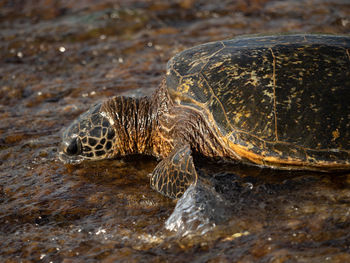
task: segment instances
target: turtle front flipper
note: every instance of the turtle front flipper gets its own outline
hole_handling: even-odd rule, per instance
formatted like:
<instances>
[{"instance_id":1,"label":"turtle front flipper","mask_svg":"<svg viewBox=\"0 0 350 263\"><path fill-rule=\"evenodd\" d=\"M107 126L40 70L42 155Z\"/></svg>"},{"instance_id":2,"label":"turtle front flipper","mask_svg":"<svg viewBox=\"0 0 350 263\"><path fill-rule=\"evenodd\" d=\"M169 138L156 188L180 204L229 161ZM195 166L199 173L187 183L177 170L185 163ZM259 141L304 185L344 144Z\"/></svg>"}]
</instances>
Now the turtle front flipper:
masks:
<instances>
[{"instance_id":1,"label":"turtle front flipper","mask_svg":"<svg viewBox=\"0 0 350 263\"><path fill-rule=\"evenodd\" d=\"M152 174L150 181L151 187L166 196L172 198L176 199L182 196L182 195L191 184L195 184L198 178L193 161L190 146L186 144L177 147L164 159L157 165Z\"/></svg>"}]
</instances>

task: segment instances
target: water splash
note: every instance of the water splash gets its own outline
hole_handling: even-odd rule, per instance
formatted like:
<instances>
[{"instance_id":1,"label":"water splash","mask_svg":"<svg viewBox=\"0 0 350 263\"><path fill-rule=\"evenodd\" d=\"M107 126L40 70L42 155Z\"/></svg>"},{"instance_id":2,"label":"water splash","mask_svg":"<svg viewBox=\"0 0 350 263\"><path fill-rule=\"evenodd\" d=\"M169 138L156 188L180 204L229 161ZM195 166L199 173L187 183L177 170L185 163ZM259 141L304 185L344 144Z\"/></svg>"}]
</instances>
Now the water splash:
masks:
<instances>
[{"instance_id":1,"label":"water splash","mask_svg":"<svg viewBox=\"0 0 350 263\"><path fill-rule=\"evenodd\" d=\"M178 235L185 236L192 234L202 235L213 229L218 224L223 222L229 218L230 213L228 211L231 209L227 209L230 205L220 194L216 192L214 188L199 181L197 184L189 187L181 198L179 199L173 212L167 220L165 224L165 228L171 231L176 231Z\"/></svg>"}]
</instances>

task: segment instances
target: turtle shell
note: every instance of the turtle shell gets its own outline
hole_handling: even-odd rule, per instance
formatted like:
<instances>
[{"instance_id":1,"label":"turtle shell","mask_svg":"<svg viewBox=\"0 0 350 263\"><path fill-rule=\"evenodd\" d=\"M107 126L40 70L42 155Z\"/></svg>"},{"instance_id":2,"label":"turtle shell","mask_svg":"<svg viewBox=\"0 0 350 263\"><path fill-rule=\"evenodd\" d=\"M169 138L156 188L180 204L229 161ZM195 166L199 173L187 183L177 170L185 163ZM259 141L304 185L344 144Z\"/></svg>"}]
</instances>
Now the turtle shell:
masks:
<instances>
[{"instance_id":1,"label":"turtle shell","mask_svg":"<svg viewBox=\"0 0 350 263\"><path fill-rule=\"evenodd\" d=\"M169 61L167 69L167 86L172 99L176 103L193 107L203 113L218 133L238 155L256 163L280 166L288 165L333 168L350 168L350 37L326 35L276 35L274 36L258 36L214 42L194 47L179 53Z\"/></svg>"}]
</instances>

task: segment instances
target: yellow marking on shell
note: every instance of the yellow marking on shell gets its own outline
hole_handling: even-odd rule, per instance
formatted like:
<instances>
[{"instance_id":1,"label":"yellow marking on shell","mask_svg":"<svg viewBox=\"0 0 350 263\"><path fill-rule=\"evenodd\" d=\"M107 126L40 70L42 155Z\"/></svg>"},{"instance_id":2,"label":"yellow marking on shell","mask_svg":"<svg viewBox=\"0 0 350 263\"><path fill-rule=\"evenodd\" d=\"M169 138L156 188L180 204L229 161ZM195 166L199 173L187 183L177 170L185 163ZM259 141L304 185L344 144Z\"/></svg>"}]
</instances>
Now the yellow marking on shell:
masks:
<instances>
[{"instance_id":1,"label":"yellow marking on shell","mask_svg":"<svg viewBox=\"0 0 350 263\"><path fill-rule=\"evenodd\" d=\"M190 71L195 67L201 64L202 62L203 64L203 60L201 59L197 60L195 60L192 62L188 64L192 67L187 71Z\"/></svg>"},{"instance_id":2,"label":"yellow marking on shell","mask_svg":"<svg viewBox=\"0 0 350 263\"><path fill-rule=\"evenodd\" d=\"M238 132L242 133L247 134L255 138L263 141L266 143L275 143L275 141L271 141L263 140L258 136L252 134L246 131L238 129L237 127L233 127L230 122L229 125L232 131L224 136L218 129L219 128L213 127L216 126L216 122L212 114L208 109L208 103L204 103L204 104L192 99L189 99L183 96L183 94L176 92L172 92L172 96L179 100L180 101L184 100L188 100L191 104L198 106L199 109L188 106L181 105L181 107L190 108L191 110L195 110L199 113L204 114L205 118L211 124L210 126L215 130L215 134L218 134L218 140L221 141L219 138L223 138L225 142L224 144L228 147L229 143L233 143L230 138L234 133ZM238 155L234 153L237 159L241 159L242 158ZM329 151L329 149L325 149L322 151ZM304 149L308 149L310 148L306 148Z\"/></svg>"},{"instance_id":3,"label":"yellow marking on shell","mask_svg":"<svg viewBox=\"0 0 350 263\"><path fill-rule=\"evenodd\" d=\"M190 88L193 84L194 83L192 79L188 78L187 78L185 79L184 79L180 86L178 88L179 92L182 93L188 93L188 92Z\"/></svg>"},{"instance_id":4,"label":"yellow marking on shell","mask_svg":"<svg viewBox=\"0 0 350 263\"><path fill-rule=\"evenodd\" d=\"M271 79L272 77L272 75L270 74L266 74L261 78L266 79Z\"/></svg>"},{"instance_id":5,"label":"yellow marking on shell","mask_svg":"<svg viewBox=\"0 0 350 263\"><path fill-rule=\"evenodd\" d=\"M291 95L290 97L289 95L286 100L283 101L285 102L287 106L286 109L289 110L291 109L292 105Z\"/></svg>"},{"instance_id":6,"label":"yellow marking on shell","mask_svg":"<svg viewBox=\"0 0 350 263\"><path fill-rule=\"evenodd\" d=\"M227 65L224 67L223 67L218 71L219 73L224 72L233 79L237 80L242 78L242 75L247 74L243 71L240 75L238 72L239 65L235 64L231 66Z\"/></svg>"},{"instance_id":7,"label":"yellow marking on shell","mask_svg":"<svg viewBox=\"0 0 350 263\"><path fill-rule=\"evenodd\" d=\"M210 59L218 53L222 51L226 46L225 45L221 40L220 43L222 46L223 47L208 56L206 53L202 53L200 57L202 58L195 60L189 64L191 67L191 69L189 69L189 71L202 63L203 63L203 65L200 70L199 72L202 72L203 68L207 65ZM180 81L182 80L182 76L180 76ZM195 74L197 74L196 72Z\"/></svg>"},{"instance_id":8,"label":"yellow marking on shell","mask_svg":"<svg viewBox=\"0 0 350 263\"><path fill-rule=\"evenodd\" d=\"M251 84L255 87L259 84L259 80L258 78L255 70L252 70L250 73L250 79L247 83L247 84Z\"/></svg>"},{"instance_id":9,"label":"yellow marking on shell","mask_svg":"<svg viewBox=\"0 0 350 263\"><path fill-rule=\"evenodd\" d=\"M212 65L211 69L212 67L212 69L215 68L219 67L225 63L221 61L222 62L218 62Z\"/></svg>"},{"instance_id":10,"label":"yellow marking on shell","mask_svg":"<svg viewBox=\"0 0 350 263\"><path fill-rule=\"evenodd\" d=\"M318 108L316 104L310 104L310 106L311 110L317 113L320 109L321 108Z\"/></svg>"},{"instance_id":11,"label":"yellow marking on shell","mask_svg":"<svg viewBox=\"0 0 350 263\"><path fill-rule=\"evenodd\" d=\"M174 68L174 62L175 64L174 60L174 56L172 59L171 57L170 63L169 61L170 65L167 70L167 73L165 74L169 75L173 74L171 72L172 69L176 76L178 76L181 80L182 78L182 77L178 71Z\"/></svg>"},{"instance_id":12,"label":"yellow marking on shell","mask_svg":"<svg viewBox=\"0 0 350 263\"><path fill-rule=\"evenodd\" d=\"M346 53L348 57L349 61L350 60L350 56L349 49L346 49Z\"/></svg>"},{"instance_id":13,"label":"yellow marking on shell","mask_svg":"<svg viewBox=\"0 0 350 263\"><path fill-rule=\"evenodd\" d=\"M206 83L209 88L209 89L212 94L212 95L216 100L219 104L225 117L226 123L230 126L231 130L235 128L233 127L232 127L231 123L226 113L225 109L223 105L219 99L214 92L211 86L208 81L203 77L205 76L202 76L203 79Z\"/></svg>"},{"instance_id":14,"label":"yellow marking on shell","mask_svg":"<svg viewBox=\"0 0 350 263\"><path fill-rule=\"evenodd\" d=\"M223 46L218 50L210 55L206 57L204 57L200 60L204 63L200 71L198 72L201 73L202 71L206 66L209 62L210 58L211 58L220 52L224 49L225 49L226 46L225 45L222 41L218 42Z\"/></svg>"},{"instance_id":15,"label":"yellow marking on shell","mask_svg":"<svg viewBox=\"0 0 350 263\"><path fill-rule=\"evenodd\" d=\"M332 131L332 137L333 135L332 141L334 141L338 138L340 137L340 133L338 129L334 130L336 131Z\"/></svg>"},{"instance_id":16,"label":"yellow marking on shell","mask_svg":"<svg viewBox=\"0 0 350 263\"><path fill-rule=\"evenodd\" d=\"M274 54L272 49L270 48L269 47L272 56L273 58L273 92L274 115L275 129L275 135L276 141L278 141L277 124L277 115L276 98L276 64L276 58Z\"/></svg>"},{"instance_id":17,"label":"yellow marking on shell","mask_svg":"<svg viewBox=\"0 0 350 263\"><path fill-rule=\"evenodd\" d=\"M252 113L245 111L247 112L237 112L235 115L234 121L235 123L239 123L242 118L242 117L249 118L251 114Z\"/></svg>"},{"instance_id":18,"label":"yellow marking on shell","mask_svg":"<svg viewBox=\"0 0 350 263\"><path fill-rule=\"evenodd\" d=\"M241 133L249 135L266 143L276 143L276 141L263 140L259 137L248 132L234 127L229 123L231 130L228 134L224 135L221 133L212 114L209 110L207 106L208 103L201 103L195 100L187 98L183 94L173 91L171 95L179 100L187 100L192 104L198 106L199 108L189 106L181 105L181 107L188 108L204 115L209 124L210 129L211 129L220 143L225 149L227 151L225 157L234 158L238 160L245 158L253 163L263 165L267 165L271 167L288 168L296 168L300 167L318 170L323 167L333 167L335 170L337 167L341 169L349 167L349 164L341 164L337 165L332 162L322 162L316 161L317 165L313 165L304 161L299 160L288 157L287 159L283 159L276 157L268 157L254 153L246 147L238 144L229 137L233 136L236 133ZM328 152L333 150L327 148L325 149L319 149L318 152ZM304 150L315 150L307 147L300 147ZM294 143L283 142L284 144L294 146ZM344 152L350 153L350 151L345 150ZM299 123L297 119L295 123ZM350 124L346 125L350 127Z\"/></svg>"},{"instance_id":19,"label":"yellow marking on shell","mask_svg":"<svg viewBox=\"0 0 350 263\"><path fill-rule=\"evenodd\" d=\"M264 95L269 97L273 99L274 97L274 96L273 92L269 92L266 88L264 91L263 89L263 93ZM267 86L269 86L268 84Z\"/></svg>"}]
</instances>

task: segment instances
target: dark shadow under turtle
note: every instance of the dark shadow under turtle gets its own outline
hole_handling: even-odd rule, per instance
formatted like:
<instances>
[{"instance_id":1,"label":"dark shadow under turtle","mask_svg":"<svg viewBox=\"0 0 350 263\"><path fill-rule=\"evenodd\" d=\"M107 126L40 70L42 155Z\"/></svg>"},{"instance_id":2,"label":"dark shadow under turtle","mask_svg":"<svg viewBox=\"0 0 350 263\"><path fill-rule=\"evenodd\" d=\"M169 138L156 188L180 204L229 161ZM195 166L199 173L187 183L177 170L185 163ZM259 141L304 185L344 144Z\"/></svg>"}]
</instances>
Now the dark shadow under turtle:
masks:
<instances>
[{"instance_id":1,"label":"dark shadow under turtle","mask_svg":"<svg viewBox=\"0 0 350 263\"><path fill-rule=\"evenodd\" d=\"M161 160L152 173L150 182L152 187L166 196L178 199L191 184L197 184L198 176L193 160L192 153L217 160L246 163L266 167L286 169L326 171L350 171L350 37L326 35L279 35L242 38L209 43L191 48L178 54L169 61L165 79L151 97L134 98L124 97L115 97L95 106L72 123L64 133L60 154L60 159L68 163L75 163L85 160L97 160L136 154L153 155Z\"/></svg>"}]
</instances>

